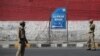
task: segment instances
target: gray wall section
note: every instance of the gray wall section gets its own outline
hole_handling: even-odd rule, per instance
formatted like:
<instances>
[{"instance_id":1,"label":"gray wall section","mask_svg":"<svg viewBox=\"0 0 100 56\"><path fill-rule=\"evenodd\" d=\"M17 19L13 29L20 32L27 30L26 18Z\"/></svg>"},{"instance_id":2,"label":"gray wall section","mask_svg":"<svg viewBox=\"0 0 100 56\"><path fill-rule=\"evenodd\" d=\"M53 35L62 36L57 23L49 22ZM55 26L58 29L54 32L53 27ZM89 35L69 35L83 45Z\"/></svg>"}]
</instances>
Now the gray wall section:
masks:
<instances>
[{"instance_id":1,"label":"gray wall section","mask_svg":"<svg viewBox=\"0 0 100 56\"><path fill-rule=\"evenodd\" d=\"M72 42L85 42L88 38L88 33L87 35L88 31L88 24L89 26L88 21L69 21L68 24L68 36L67 33L67 29L61 30L63 29L56 30L52 30L51 28L50 33L50 38L48 32L49 31L48 28L49 30L48 25L48 21L26 21L26 36L28 40L33 41L37 41L35 42L39 41L40 44L42 41L45 41L45 43L48 43L49 40L51 43L66 43L67 41L67 37L69 41ZM8 41L6 40L11 41L15 41L18 37L18 33L17 35L18 31L19 23L21 21L0 21L0 38L1 42L2 40L4 41ZM100 32L99 28L100 30L100 25L97 24L100 24L100 21L96 21L94 22L96 25L95 37L96 41L99 41L100 39L100 33L98 32Z\"/></svg>"}]
</instances>

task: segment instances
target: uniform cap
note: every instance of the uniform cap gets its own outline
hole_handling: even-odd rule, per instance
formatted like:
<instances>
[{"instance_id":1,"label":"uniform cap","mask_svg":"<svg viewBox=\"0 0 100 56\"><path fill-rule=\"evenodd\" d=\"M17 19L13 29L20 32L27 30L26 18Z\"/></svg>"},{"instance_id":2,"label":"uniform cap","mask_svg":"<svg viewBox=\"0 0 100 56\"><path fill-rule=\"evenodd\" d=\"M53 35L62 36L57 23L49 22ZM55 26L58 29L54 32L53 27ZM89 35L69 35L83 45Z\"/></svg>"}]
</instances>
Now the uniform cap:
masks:
<instances>
[{"instance_id":1,"label":"uniform cap","mask_svg":"<svg viewBox=\"0 0 100 56\"><path fill-rule=\"evenodd\" d=\"M20 21L20 25L25 25L25 22L23 20L21 23Z\"/></svg>"}]
</instances>

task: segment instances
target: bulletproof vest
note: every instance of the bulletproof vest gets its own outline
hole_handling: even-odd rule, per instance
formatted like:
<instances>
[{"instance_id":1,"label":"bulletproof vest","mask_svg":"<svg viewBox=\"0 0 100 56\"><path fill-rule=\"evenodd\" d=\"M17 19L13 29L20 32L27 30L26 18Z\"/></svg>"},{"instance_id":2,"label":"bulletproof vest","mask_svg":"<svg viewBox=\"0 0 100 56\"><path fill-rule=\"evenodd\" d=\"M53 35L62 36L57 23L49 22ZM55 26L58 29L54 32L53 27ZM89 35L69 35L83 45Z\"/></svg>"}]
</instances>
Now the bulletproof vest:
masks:
<instances>
[{"instance_id":1,"label":"bulletproof vest","mask_svg":"<svg viewBox=\"0 0 100 56\"><path fill-rule=\"evenodd\" d=\"M90 24L90 31L91 33L94 32L95 28L95 25L94 24Z\"/></svg>"},{"instance_id":2,"label":"bulletproof vest","mask_svg":"<svg viewBox=\"0 0 100 56\"><path fill-rule=\"evenodd\" d=\"M25 29L24 28L20 28L19 32L20 31L19 33L20 43L24 43L25 41Z\"/></svg>"},{"instance_id":3,"label":"bulletproof vest","mask_svg":"<svg viewBox=\"0 0 100 56\"><path fill-rule=\"evenodd\" d=\"M25 30L23 29L21 29L21 38L25 38Z\"/></svg>"}]
</instances>

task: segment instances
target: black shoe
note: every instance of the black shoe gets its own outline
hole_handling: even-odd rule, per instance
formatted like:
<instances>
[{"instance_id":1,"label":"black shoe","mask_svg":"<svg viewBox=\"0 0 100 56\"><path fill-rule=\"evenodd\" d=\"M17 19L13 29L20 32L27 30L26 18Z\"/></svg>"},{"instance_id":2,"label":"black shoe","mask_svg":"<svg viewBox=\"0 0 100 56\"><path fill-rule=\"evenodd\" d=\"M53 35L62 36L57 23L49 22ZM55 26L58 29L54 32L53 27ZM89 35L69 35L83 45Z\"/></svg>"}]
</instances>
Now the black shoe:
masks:
<instances>
[{"instance_id":1,"label":"black shoe","mask_svg":"<svg viewBox=\"0 0 100 56\"><path fill-rule=\"evenodd\" d=\"M90 48L86 50L92 50Z\"/></svg>"}]
</instances>

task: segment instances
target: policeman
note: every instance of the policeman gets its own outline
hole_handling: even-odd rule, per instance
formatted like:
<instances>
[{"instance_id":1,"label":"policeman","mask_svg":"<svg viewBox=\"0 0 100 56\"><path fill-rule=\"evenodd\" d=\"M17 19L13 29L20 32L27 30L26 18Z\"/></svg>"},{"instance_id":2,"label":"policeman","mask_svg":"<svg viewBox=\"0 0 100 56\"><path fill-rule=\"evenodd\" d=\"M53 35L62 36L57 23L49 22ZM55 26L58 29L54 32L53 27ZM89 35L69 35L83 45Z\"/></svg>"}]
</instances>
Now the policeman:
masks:
<instances>
[{"instance_id":1,"label":"policeman","mask_svg":"<svg viewBox=\"0 0 100 56\"><path fill-rule=\"evenodd\" d=\"M95 24L93 24L93 20L91 19L90 18L89 25L90 23L89 28L89 38L87 43L88 49L86 50L96 50L95 46L95 42L94 38L95 34L94 36L95 26Z\"/></svg>"},{"instance_id":2,"label":"policeman","mask_svg":"<svg viewBox=\"0 0 100 56\"><path fill-rule=\"evenodd\" d=\"M18 50L16 54L16 56L24 56L24 54L26 43L28 43L27 38L26 40L25 29L25 22L24 21L20 23L19 31L18 35L19 33L19 46Z\"/></svg>"}]
</instances>

